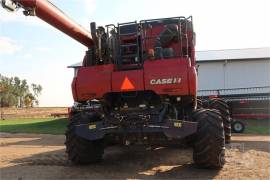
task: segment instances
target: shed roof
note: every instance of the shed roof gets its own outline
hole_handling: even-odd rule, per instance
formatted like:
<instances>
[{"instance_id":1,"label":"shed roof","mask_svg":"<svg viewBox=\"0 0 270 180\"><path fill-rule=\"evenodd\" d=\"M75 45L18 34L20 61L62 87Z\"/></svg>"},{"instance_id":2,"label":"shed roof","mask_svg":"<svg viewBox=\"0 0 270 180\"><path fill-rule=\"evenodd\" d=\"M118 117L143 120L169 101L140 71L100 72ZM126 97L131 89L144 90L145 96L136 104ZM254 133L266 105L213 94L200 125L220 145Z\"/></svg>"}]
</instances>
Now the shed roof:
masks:
<instances>
[{"instance_id":1,"label":"shed roof","mask_svg":"<svg viewBox=\"0 0 270 180\"><path fill-rule=\"evenodd\" d=\"M68 68L77 68L82 66L82 62L79 62L68 66Z\"/></svg>"},{"instance_id":2,"label":"shed roof","mask_svg":"<svg viewBox=\"0 0 270 180\"><path fill-rule=\"evenodd\" d=\"M197 51L196 52L196 60L199 61L209 61L228 60L232 60L251 59L261 59L270 58L270 47L265 47L261 48L256 48L236 49L231 49L217 50Z\"/></svg>"}]
</instances>

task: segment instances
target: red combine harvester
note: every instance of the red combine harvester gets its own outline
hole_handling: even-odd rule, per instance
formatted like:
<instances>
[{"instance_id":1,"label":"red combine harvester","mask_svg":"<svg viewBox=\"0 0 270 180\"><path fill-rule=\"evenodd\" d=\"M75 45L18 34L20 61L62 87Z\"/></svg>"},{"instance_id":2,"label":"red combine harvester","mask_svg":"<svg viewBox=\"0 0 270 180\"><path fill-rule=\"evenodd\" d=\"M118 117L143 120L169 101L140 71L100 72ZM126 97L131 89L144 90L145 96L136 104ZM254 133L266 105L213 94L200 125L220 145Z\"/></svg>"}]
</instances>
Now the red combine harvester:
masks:
<instances>
[{"instance_id":1,"label":"red combine harvester","mask_svg":"<svg viewBox=\"0 0 270 180\"><path fill-rule=\"evenodd\" d=\"M220 168L224 166L225 141L230 142L230 122L228 107L221 99L215 99L209 103L209 109L199 108L200 103L197 99L197 75L195 65L195 34L193 30L192 17L177 17L145 20L97 27L95 23L90 24L91 33L76 24L47 0L2 0L2 6L10 11L14 11L18 8L24 8L24 15L34 15L48 23L89 48L84 57L82 67L76 68L72 86L73 97L75 102L69 113L69 122L66 133L66 151L70 160L76 164L87 164L96 162L102 159L105 147L115 143L127 145L140 144L154 145L166 142L184 140L193 147L193 160L199 167L212 168Z\"/></svg>"}]
</instances>

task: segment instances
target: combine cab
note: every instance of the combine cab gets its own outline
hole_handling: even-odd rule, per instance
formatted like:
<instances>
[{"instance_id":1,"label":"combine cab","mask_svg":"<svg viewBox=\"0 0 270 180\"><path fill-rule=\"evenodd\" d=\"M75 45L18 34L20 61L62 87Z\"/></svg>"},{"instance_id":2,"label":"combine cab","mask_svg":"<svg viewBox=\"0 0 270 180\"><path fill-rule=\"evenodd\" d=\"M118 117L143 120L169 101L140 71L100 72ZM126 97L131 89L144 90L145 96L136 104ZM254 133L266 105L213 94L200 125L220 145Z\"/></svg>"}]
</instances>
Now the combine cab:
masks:
<instances>
[{"instance_id":1,"label":"combine cab","mask_svg":"<svg viewBox=\"0 0 270 180\"><path fill-rule=\"evenodd\" d=\"M160 144L160 142L179 141L184 138L194 149L193 156L194 161L199 167L214 168L221 168L224 164L224 146L225 140L223 123L224 115L220 109L212 104L212 109L197 108L197 77L195 65L195 34L193 30L192 17L177 17L145 20L119 24L96 27L96 23L91 22L91 34L74 23L46 0L18 0L16 1L2 1L3 7L10 10L20 7L25 8L25 15L36 15L42 19L88 47L81 67L75 68L75 74L72 84L72 92L75 103L70 112L69 122L66 133L66 149L69 159L76 164L87 164L96 162L102 159L104 148L114 143L126 145L140 144L151 145Z\"/></svg>"}]
</instances>

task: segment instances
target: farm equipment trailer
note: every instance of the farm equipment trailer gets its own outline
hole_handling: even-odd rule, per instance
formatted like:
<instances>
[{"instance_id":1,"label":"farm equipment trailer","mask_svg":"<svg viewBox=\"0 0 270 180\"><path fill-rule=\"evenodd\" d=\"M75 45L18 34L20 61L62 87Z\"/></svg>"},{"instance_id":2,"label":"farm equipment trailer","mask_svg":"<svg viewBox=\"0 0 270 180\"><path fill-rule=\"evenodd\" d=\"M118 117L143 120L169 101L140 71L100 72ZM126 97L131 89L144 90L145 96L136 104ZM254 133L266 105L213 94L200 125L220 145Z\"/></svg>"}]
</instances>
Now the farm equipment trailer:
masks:
<instances>
[{"instance_id":1,"label":"farm equipment trailer","mask_svg":"<svg viewBox=\"0 0 270 180\"><path fill-rule=\"evenodd\" d=\"M256 87L235 88L227 89L203 90L198 91L199 96L203 104L207 106L208 102L213 98L221 98L227 101L230 111L230 115L232 119L231 125L232 127L232 131L236 133L243 133L245 129L245 121L251 119L259 121L261 120L270 119L270 86L258 86Z\"/></svg>"},{"instance_id":2,"label":"farm equipment trailer","mask_svg":"<svg viewBox=\"0 0 270 180\"><path fill-rule=\"evenodd\" d=\"M195 35L193 28L192 17L177 17L157 19L150 19L125 23L120 23L116 25L111 24L104 27L98 26L94 22L90 23L90 32L78 25L47 0L2 0L2 6L9 11L14 11L19 8L24 8L23 14L29 16L34 15L63 32L88 48L83 59L82 67L76 68L72 86L74 105L70 108L69 117L69 122L66 133L66 151L70 160L75 164L85 164L94 163L102 159L104 148L115 143L125 145L141 144L152 145L161 141L179 141L184 138L193 148L193 159L196 165L205 168L220 168L224 166L225 142L230 142L230 120L228 107L226 103L220 99L213 99L207 108L202 108L197 98L197 77L195 57Z\"/></svg>"}]
</instances>

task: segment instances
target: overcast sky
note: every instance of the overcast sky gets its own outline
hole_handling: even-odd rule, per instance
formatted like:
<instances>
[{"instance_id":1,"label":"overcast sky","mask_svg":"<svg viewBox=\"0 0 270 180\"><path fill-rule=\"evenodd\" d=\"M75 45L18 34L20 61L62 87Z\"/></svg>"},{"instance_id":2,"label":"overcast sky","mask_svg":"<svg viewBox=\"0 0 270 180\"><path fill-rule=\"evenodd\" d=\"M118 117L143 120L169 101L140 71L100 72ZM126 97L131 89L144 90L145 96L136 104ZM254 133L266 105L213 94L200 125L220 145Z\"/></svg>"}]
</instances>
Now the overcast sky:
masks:
<instances>
[{"instance_id":1,"label":"overcast sky","mask_svg":"<svg viewBox=\"0 0 270 180\"><path fill-rule=\"evenodd\" d=\"M270 47L270 25L269 21L270 15L270 0L264 0L172 0L81 0L52 0L50 1L64 11L67 15L89 30L89 21L96 21L98 25L146 19L179 16L187 16L192 15L194 20L194 26L197 36L197 41L196 50L232 49L243 48ZM69 106L73 103L70 85L74 70L65 68L69 65L81 61L86 48L70 38L35 17L26 17L22 15L21 11L14 13L9 13L0 8L0 74L7 76L16 76L27 79L31 83L40 83L43 87L43 92L40 98L40 106Z\"/></svg>"}]
</instances>

